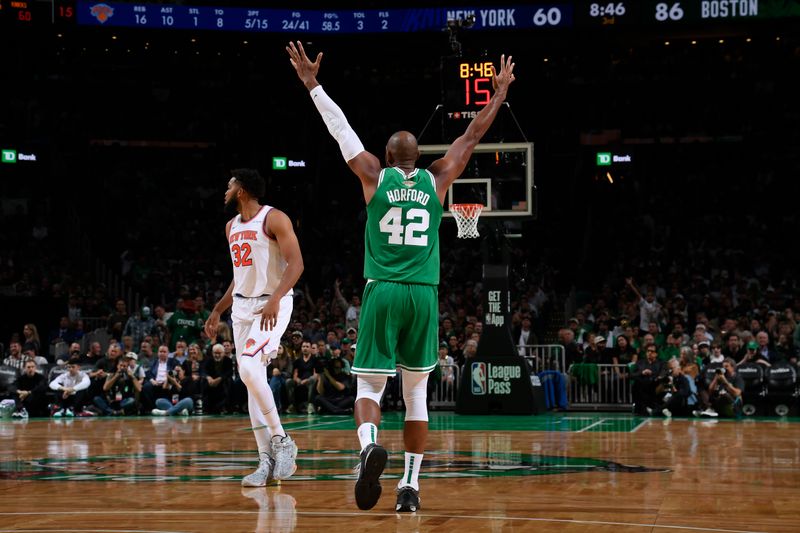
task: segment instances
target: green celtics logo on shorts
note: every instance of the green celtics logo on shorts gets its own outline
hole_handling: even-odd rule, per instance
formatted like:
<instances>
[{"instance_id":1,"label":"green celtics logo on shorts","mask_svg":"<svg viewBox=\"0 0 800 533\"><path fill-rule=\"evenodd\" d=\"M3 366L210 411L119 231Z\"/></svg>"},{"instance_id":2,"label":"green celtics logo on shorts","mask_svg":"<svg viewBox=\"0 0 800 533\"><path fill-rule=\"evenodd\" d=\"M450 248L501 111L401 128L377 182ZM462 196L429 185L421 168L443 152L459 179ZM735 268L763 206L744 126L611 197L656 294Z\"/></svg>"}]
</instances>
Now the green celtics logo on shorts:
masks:
<instances>
[{"instance_id":1,"label":"green celtics logo on shorts","mask_svg":"<svg viewBox=\"0 0 800 533\"><path fill-rule=\"evenodd\" d=\"M64 459L50 458L0 462L0 479L59 481L192 482L202 481L217 482L237 482L257 466L257 456L252 450L220 451L103 455ZM532 476L597 471L631 473L652 472L668 472L669 470L626 465L601 459L536 455L523 453L491 453L449 451L426 453L420 478L480 478ZM298 471L290 480L303 481L355 480L353 469L358 457L358 450L301 450L297 458ZM403 452L393 452L383 477L389 479L401 477L403 469Z\"/></svg>"}]
</instances>

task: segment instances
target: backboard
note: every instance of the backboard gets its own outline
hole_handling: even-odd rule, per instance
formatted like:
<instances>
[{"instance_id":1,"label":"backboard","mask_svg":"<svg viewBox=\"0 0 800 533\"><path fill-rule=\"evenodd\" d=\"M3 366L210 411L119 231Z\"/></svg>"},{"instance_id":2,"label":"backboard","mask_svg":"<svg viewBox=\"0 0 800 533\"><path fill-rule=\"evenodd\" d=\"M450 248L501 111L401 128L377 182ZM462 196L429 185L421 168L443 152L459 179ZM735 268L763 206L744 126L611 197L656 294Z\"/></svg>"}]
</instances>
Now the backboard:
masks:
<instances>
[{"instance_id":1,"label":"backboard","mask_svg":"<svg viewBox=\"0 0 800 533\"><path fill-rule=\"evenodd\" d=\"M480 203L485 205L480 217L534 217L533 143L488 143L477 145L469 163L460 177L451 185L444 202L444 217L453 217L448 208L451 203ZM445 154L450 145L419 145L421 156L417 165L421 168L427 168L432 162Z\"/></svg>"}]
</instances>

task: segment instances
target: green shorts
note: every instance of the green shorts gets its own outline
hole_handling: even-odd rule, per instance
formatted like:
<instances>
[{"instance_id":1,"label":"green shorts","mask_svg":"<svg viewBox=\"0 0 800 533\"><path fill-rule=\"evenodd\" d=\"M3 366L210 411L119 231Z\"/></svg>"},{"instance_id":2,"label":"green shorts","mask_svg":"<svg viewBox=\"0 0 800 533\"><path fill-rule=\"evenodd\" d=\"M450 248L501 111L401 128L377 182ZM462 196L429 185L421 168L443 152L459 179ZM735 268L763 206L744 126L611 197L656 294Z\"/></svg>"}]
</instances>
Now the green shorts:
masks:
<instances>
[{"instance_id":1,"label":"green shorts","mask_svg":"<svg viewBox=\"0 0 800 533\"><path fill-rule=\"evenodd\" d=\"M366 284L363 294L355 359L351 370L354 374L394 376L397 367L414 372L430 372L438 364L438 287L433 285L399 283L386 281L372 281Z\"/></svg>"}]
</instances>

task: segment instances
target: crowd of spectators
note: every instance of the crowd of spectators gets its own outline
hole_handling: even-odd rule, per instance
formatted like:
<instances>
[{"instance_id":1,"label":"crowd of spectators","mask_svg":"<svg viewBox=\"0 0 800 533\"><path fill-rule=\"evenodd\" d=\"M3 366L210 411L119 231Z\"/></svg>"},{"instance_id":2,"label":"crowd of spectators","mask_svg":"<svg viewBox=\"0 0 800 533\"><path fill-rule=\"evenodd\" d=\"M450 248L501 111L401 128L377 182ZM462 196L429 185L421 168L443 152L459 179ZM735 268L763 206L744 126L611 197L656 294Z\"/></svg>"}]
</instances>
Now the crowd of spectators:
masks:
<instances>
[{"instance_id":1,"label":"crowd of spectators","mask_svg":"<svg viewBox=\"0 0 800 533\"><path fill-rule=\"evenodd\" d=\"M643 274L644 281L638 286L630 276L616 285L610 283L575 308L575 313L558 333L559 341L565 348L566 361L574 380L586 380L585 368L613 373L614 378L632 386L634 412L641 414L692 414L698 416L741 416L746 386L739 369L756 365L757 375L779 368L796 377L800 358L800 329L796 319L800 304L800 294L793 279L773 278L768 264L760 263L758 270L747 276L741 270L686 268L679 267L669 271L653 270ZM692 258L700 263L705 253Z\"/></svg>"}]
</instances>

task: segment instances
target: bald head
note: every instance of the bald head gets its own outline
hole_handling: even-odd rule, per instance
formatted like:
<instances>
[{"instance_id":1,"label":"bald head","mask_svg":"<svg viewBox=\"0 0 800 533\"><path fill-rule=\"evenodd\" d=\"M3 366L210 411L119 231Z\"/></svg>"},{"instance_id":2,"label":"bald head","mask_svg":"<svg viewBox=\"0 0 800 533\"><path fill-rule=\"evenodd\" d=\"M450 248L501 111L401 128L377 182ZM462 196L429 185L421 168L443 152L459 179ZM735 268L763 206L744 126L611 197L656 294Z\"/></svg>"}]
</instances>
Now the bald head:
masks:
<instances>
[{"instance_id":1,"label":"bald head","mask_svg":"<svg viewBox=\"0 0 800 533\"><path fill-rule=\"evenodd\" d=\"M413 166L419 157L419 151L416 137L411 133L407 131L398 131L391 136L386 147L386 160L388 164L394 166L405 163Z\"/></svg>"}]
</instances>

